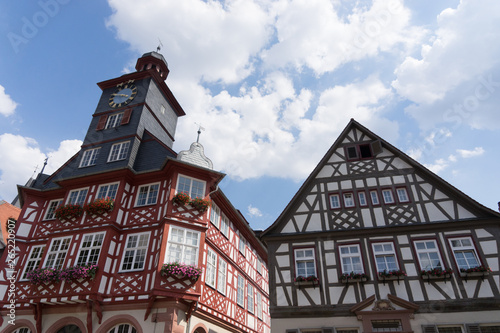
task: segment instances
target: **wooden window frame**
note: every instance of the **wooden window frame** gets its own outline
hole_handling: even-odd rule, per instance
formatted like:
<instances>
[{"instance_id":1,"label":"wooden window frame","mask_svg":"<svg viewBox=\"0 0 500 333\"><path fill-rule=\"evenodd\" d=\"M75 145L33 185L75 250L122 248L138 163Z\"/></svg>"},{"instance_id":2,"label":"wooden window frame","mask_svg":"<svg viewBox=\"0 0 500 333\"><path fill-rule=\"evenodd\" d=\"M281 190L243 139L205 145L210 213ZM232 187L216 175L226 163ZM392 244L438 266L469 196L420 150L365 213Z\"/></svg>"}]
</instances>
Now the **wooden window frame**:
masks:
<instances>
[{"instance_id":1,"label":"wooden window frame","mask_svg":"<svg viewBox=\"0 0 500 333\"><path fill-rule=\"evenodd\" d=\"M34 270L39 268L41 265L46 245L44 244L40 244L42 245L36 245L32 246L29 257L28 258L25 265L24 266L24 270L22 275L21 276L21 281L28 281L27 274L30 272ZM32 266L29 264L33 262ZM37 256L35 258L34 255L36 255ZM35 253L36 250L36 254Z\"/></svg>"},{"instance_id":2,"label":"wooden window frame","mask_svg":"<svg viewBox=\"0 0 500 333\"><path fill-rule=\"evenodd\" d=\"M294 264L295 274L295 278L302 276L308 278L306 277L312 276L310 275L302 275L298 274L298 265L297 265L299 261L309 262L313 262L314 264L314 274L311 274L314 276L318 277L318 266L316 252L316 248L313 246L306 246L304 247L297 247L293 248ZM304 259L299 260L297 257L297 251L305 251L308 250L312 250L312 257L309 256ZM306 274L307 274L307 267L306 269Z\"/></svg>"},{"instance_id":3,"label":"wooden window frame","mask_svg":"<svg viewBox=\"0 0 500 333\"><path fill-rule=\"evenodd\" d=\"M378 265L377 258L377 254L380 256L384 256L384 257L392 254L394 257L395 263L397 267L393 269L386 268L387 271L398 270L402 269L400 264L394 241L390 240L381 240L379 241L373 242L371 243L374 262L374 266L378 275L379 272L383 272L384 270L380 270ZM374 249L376 245L384 245L387 244L391 244L392 246L392 251L386 251L384 248L382 252L378 252Z\"/></svg>"},{"instance_id":4,"label":"wooden window frame","mask_svg":"<svg viewBox=\"0 0 500 333\"><path fill-rule=\"evenodd\" d=\"M467 269L483 265L483 263L480 257L474 240L471 235L456 235L448 237L447 236L448 242L448 244L453 255L454 260L457 268L457 272L460 273L461 268ZM464 239L468 239L472 242L470 246L460 247L465 249L464 250L460 250L460 252L465 252L468 250L472 250L472 252L477 262L477 266L475 266L461 267L458 262L457 256L455 251L459 251L459 248L457 248L451 243L455 240L462 240Z\"/></svg>"},{"instance_id":5,"label":"wooden window frame","mask_svg":"<svg viewBox=\"0 0 500 333\"><path fill-rule=\"evenodd\" d=\"M45 213L44 220L53 220L56 218L55 215L55 210L63 203L64 199L54 199L50 201L49 201L46 212Z\"/></svg>"},{"instance_id":6,"label":"wooden window frame","mask_svg":"<svg viewBox=\"0 0 500 333\"><path fill-rule=\"evenodd\" d=\"M142 185L139 186L137 192L135 204L135 207L140 207L152 205L156 205L158 201L158 197L160 193L160 183L158 182L154 183ZM141 192L143 188L147 188L147 192L143 193L141 193ZM154 186L157 186L157 188L153 189ZM142 203L142 199L144 199L144 203ZM146 196L144 197L140 197L144 195ZM155 193L154 195L151 193ZM141 199L141 203L139 202Z\"/></svg>"},{"instance_id":7,"label":"wooden window frame","mask_svg":"<svg viewBox=\"0 0 500 333\"><path fill-rule=\"evenodd\" d=\"M340 194L338 193L333 193L329 194L329 199L330 209L333 210L337 210L342 208L341 199ZM332 201L332 197L336 197L338 202L338 206L335 206L335 208Z\"/></svg>"},{"instance_id":8,"label":"wooden window frame","mask_svg":"<svg viewBox=\"0 0 500 333\"><path fill-rule=\"evenodd\" d=\"M396 195L399 203L407 203L411 202L409 195L408 189L405 187L396 187ZM401 197L399 193L400 190L403 190L405 194L407 200L401 200Z\"/></svg>"},{"instance_id":9,"label":"wooden window frame","mask_svg":"<svg viewBox=\"0 0 500 333\"><path fill-rule=\"evenodd\" d=\"M383 203L386 205L392 205L396 204L396 200L395 199L394 194L391 188L382 188L381 191ZM387 198L386 193L390 194L389 195L389 198ZM390 201L387 200L390 199Z\"/></svg>"},{"instance_id":10,"label":"wooden window frame","mask_svg":"<svg viewBox=\"0 0 500 333\"><path fill-rule=\"evenodd\" d=\"M110 162L114 162L124 160L127 158L130 151L131 143L130 139L129 141L125 141L113 144L110 149L107 162L110 163Z\"/></svg>"},{"instance_id":11,"label":"wooden window frame","mask_svg":"<svg viewBox=\"0 0 500 333\"><path fill-rule=\"evenodd\" d=\"M356 206L356 202L355 197L353 192L344 192L343 194L342 192L343 206L345 208L355 208ZM346 195L349 196L351 196L352 204L350 205L347 204Z\"/></svg>"},{"instance_id":12,"label":"wooden window frame","mask_svg":"<svg viewBox=\"0 0 500 333\"><path fill-rule=\"evenodd\" d=\"M61 237L53 238L50 243L48 251L47 251L44 259L44 263L42 267L51 267L58 270L64 268L67 254L71 245L72 236ZM61 241L57 245L54 243ZM58 248L54 248L55 245ZM51 264L48 264L50 260Z\"/></svg>"},{"instance_id":13,"label":"wooden window frame","mask_svg":"<svg viewBox=\"0 0 500 333\"><path fill-rule=\"evenodd\" d=\"M203 199L205 196L206 186L206 182L202 180L184 175L183 174L179 174L177 178L176 191L176 193L183 193L188 194L191 198L192 199L199 198ZM188 190L184 189L186 188L180 189L181 183L181 178L183 178L187 180L189 180L189 188ZM198 190L194 191L193 185L196 181L202 185L201 193L198 194ZM184 184L183 187L187 185L188 184ZM198 189L198 187L195 188Z\"/></svg>"},{"instance_id":14,"label":"wooden window frame","mask_svg":"<svg viewBox=\"0 0 500 333\"><path fill-rule=\"evenodd\" d=\"M147 257L149 247L150 239L150 232L143 232L139 233L134 233L126 235L125 239L125 243L123 245L123 252L119 272L129 272L142 271L145 269L148 256ZM129 247L129 238L137 236L136 245ZM125 257L131 257L132 261L130 264L131 268L124 268L124 264L129 264L125 262ZM145 240L140 238L143 236L147 236L146 245L139 245L139 243ZM131 256L127 256L127 252L131 252L134 254ZM144 259L140 261L142 254L140 253L144 253ZM138 262L140 267L133 267L138 265Z\"/></svg>"},{"instance_id":15,"label":"wooden window frame","mask_svg":"<svg viewBox=\"0 0 500 333\"><path fill-rule=\"evenodd\" d=\"M96 233L86 234L82 236L79 250L76 259L76 265L97 264L99 260L100 253L104 243L105 237L105 232L100 232ZM90 241L90 246L85 246L86 238L91 237L93 238ZM93 257L97 257L95 261L89 262L89 258ZM85 255L86 261L81 262L81 260ZM99 242L99 239L95 239L100 237L100 243L95 244L96 241ZM82 251L88 251L88 253L84 255Z\"/></svg>"},{"instance_id":16,"label":"wooden window frame","mask_svg":"<svg viewBox=\"0 0 500 333\"><path fill-rule=\"evenodd\" d=\"M364 260L363 255L361 251L361 247L359 243L346 243L344 244L338 244L337 247L337 251L339 259L339 264L341 268L341 272L344 274L350 274L351 272L351 271L345 271L344 267L343 258L348 258L357 257L354 255L343 255L341 249L341 248L350 247L356 246L358 249L358 255L360 259L361 269L360 271L354 271L353 269L352 272L357 273L361 274L365 273L364 264ZM351 262L351 267L352 265L352 260Z\"/></svg>"},{"instance_id":17,"label":"wooden window frame","mask_svg":"<svg viewBox=\"0 0 500 333\"><path fill-rule=\"evenodd\" d=\"M200 247L200 232L192 229L175 226L170 226L168 237L166 250L164 258L164 263L168 263L176 261L198 266ZM173 258L173 260L169 260L169 253L174 253L169 249L173 246L179 246L181 253L181 258ZM186 255L187 249L195 250L196 255L193 261L186 259ZM183 242L179 242L175 240L173 240L174 230L178 232L182 232ZM187 234L189 232L196 236L196 245L189 244ZM193 239L192 237L189 239Z\"/></svg>"},{"instance_id":18,"label":"wooden window frame","mask_svg":"<svg viewBox=\"0 0 500 333\"><path fill-rule=\"evenodd\" d=\"M444 270L446 267L445 262L444 264L443 258L439 244L437 240L433 238L423 238L421 239L413 239L412 241L413 245L413 249L419 265L421 271L424 270L431 270L435 268L440 268ZM437 253L441 266L442 267L433 267L431 264L431 267L423 267L420 256L421 253L435 253L433 252ZM419 242L433 242L437 248L433 249L418 249L417 244L417 243L421 243ZM430 257L429 256L429 261L431 261Z\"/></svg>"},{"instance_id":19,"label":"wooden window frame","mask_svg":"<svg viewBox=\"0 0 500 333\"><path fill-rule=\"evenodd\" d=\"M360 207L367 207L368 205L368 198L365 191L360 191L356 194L358 194L358 202ZM365 203L363 205L362 202L361 195L363 195L364 199L363 199Z\"/></svg>"}]
</instances>

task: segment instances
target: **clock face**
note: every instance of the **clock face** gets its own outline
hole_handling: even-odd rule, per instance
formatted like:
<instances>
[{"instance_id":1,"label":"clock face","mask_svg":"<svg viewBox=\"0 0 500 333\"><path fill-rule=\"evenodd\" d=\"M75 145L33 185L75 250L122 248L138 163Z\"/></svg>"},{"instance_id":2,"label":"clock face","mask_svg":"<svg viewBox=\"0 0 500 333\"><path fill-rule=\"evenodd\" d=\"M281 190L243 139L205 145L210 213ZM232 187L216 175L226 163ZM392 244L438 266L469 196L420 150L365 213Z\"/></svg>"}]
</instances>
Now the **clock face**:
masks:
<instances>
[{"instance_id":1,"label":"clock face","mask_svg":"<svg viewBox=\"0 0 500 333\"><path fill-rule=\"evenodd\" d=\"M109 101L109 105L114 108L122 107L122 106L126 105L132 101L135 97L137 93L137 89L135 85L131 82L119 85L115 92L111 94Z\"/></svg>"}]
</instances>

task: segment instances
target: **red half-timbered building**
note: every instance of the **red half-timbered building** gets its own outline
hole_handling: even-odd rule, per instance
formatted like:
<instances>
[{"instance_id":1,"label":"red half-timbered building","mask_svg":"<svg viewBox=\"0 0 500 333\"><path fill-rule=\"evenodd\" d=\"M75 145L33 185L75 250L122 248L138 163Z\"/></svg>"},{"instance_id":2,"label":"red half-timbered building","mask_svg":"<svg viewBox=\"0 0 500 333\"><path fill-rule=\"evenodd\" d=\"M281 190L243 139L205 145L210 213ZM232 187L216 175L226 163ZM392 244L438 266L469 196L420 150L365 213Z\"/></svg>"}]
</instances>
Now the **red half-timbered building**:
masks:
<instances>
[{"instance_id":1,"label":"red half-timbered building","mask_svg":"<svg viewBox=\"0 0 500 333\"><path fill-rule=\"evenodd\" d=\"M15 268L6 251L2 259L0 297L2 304L0 333L35 333L84 332L113 333L154 332L199 333L218 332L270 332L268 276L266 251L242 215L233 206L217 185L225 175L213 170L211 161L205 156L202 145L197 142L178 154L172 150L177 120L184 112L165 82L169 71L165 59L159 53L149 52L138 59L135 72L97 84L103 91L80 151L52 175L40 174L30 186L19 186L22 211L16 226ZM203 271L198 278L193 267ZM10 283L15 277L15 293Z\"/></svg>"}]
</instances>

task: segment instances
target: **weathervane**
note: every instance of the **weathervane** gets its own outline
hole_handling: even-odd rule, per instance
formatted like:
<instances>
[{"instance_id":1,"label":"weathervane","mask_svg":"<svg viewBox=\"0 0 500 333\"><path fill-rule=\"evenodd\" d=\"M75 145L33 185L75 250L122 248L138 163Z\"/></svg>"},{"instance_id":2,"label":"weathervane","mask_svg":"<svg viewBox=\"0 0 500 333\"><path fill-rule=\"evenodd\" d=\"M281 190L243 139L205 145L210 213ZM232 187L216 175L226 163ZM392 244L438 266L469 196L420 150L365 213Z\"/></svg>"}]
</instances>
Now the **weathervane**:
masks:
<instances>
[{"instance_id":1,"label":"weathervane","mask_svg":"<svg viewBox=\"0 0 500 333\"><path fill-rule=\"evenodd\" d=\"M197 138L196 142L199 143L199 139L202 129L204 132L205 128L200 124L195 122L196 126L197 124L198 126L199 127L197 132L198 134L197 133Z\"/></svg>"},{"instance_id":2,"label":"weathervane","mask_svg":"<svg viewBox=\"0 0 500 333\"><path fill-rule=\"evenodd\" d=\"M161 49L162 46L163 48L163 45L160 39L158 38L159 43L157 47L157 51L156 51L158 54Z\"/></svg>"}]
</instances>

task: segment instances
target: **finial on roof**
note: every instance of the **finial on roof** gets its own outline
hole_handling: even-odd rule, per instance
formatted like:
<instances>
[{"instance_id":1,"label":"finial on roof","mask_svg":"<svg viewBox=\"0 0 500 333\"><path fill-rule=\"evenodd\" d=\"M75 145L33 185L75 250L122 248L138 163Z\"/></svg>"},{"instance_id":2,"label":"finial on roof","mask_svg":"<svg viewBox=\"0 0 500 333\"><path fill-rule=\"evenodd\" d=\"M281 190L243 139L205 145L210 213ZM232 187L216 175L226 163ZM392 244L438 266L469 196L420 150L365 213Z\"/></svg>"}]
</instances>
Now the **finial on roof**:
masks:
<instances>
[{"instance_id":1,"label":"finial on roof","mask_svg":"<svg viewBox=\"0 0 500 333\"><path fill-rule=\"evenodd\" d=\"M40 173L43 174L43 172L47 164L48 158L47 156L45 160L44 159L44 164Z\"/></svg>"},{"instance_id":2,"label":"finial on roof","mask_svg":"<svg viewBox=\"0 0 500 333\"><path fill-rule=\"evenodd\" d=\"M158 37L159 44L158 44L156 52L159 53L159 52L161 49L161 48L163 45L160 39Z\"/></svg>"},{"instance_id":3,"label":"finial on roof","mask_svg":"<svg viewBox=\"0 0 500 333\"><path fill-rule=\"evenodd\" d=\"M201 126L201 124L196 123L194 124L198 125L197 138L196 143L200 143L199 142L200 135L202 130L205 130L205 128Z\"/></svg>"}]
</instances>

